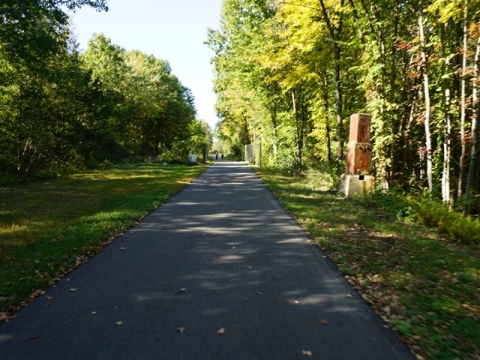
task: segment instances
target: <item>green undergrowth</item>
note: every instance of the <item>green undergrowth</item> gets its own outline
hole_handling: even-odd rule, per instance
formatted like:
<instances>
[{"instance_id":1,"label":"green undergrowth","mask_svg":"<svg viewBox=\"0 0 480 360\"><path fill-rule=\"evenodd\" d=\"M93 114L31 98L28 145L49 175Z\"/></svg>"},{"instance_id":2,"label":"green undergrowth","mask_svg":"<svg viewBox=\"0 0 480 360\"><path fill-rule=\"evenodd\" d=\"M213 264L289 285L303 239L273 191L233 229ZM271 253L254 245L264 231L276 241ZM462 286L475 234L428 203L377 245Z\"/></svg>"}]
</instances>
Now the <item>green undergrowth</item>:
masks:
<instances>
[{"instance_id":1,"label":"green undergrowth","mask_svg":"<svg viewBox=\"0 0 480 360\"><path fill-rule=\"evenodd\" d=\"M463 214L449 210L445 205L428 199L422 198L421 199L409 198L408 201L412 209L413 216L425 224L429 226L437 227L442 233L446 234L451 238L463 244L480 244L480 220L473 218L463 216Z\"/></svg>"},{"instance_id":2,"label":"green undergrowth","mask_svg":"<svg viewBox=\"0 0 480 360\"><path fill-rule=\"evenodd\" d=\"M130 164L74 174L40 182L0 188L0 319L5 319L23 303L36 296L60 277L77 266L87 261L90 256L98 252L115 237L168 199L198 176L207 166L164 166L157 164Z\"/></svg>"},{"instance_id":3,"label":"green undergrowth","mask_svg":"<svg viewBox=\"0 0 480 360\"><path fill-rule=\"evenodd\" d=\"M480 245L480 219L472 217L467 217L455 210L451 211L446 205L440 202L424 197L403 196L391 191L387 192L383 191L376 191L368 196L356 199L374 205L378 210L386 211L394 215L396 219L401 221L412 222L416 221L428 227L436 229L442 234L447 235L449 240L468 245Z\"/></svg>"},{"instance_id":4,"label":"green undergrowth","mask_svg":"<svg viewBox=\"0 0 480 360\"><path fill-rule=\"evenodd\" d=\"M480 359L480 266L480 248L472 242L460 242L455 234L450 234L448 228L441 229L423 226L417 217L412 216L413 208L410 201L393 193L377 193L372 196L352 199L345 199L334 191L329 191L328 182L318 174L299 177L283 176L270 169L260 169L259 173L266 184L283 205L309 233L360 294L418 356L428 359Z\"/></svg>"}]
</instances>

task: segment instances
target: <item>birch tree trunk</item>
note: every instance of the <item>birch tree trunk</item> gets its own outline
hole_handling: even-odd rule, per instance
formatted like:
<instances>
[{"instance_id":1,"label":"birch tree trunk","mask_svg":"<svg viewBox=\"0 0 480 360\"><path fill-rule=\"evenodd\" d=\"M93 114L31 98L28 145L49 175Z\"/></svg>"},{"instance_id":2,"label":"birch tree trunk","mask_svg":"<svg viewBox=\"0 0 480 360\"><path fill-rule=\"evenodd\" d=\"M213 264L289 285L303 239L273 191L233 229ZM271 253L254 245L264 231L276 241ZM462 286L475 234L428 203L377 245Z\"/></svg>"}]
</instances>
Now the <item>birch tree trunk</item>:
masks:
<instances>
[{"instance_id":1,"label":"birch tree trunk","mask_svg":"<svg viewBox=\"0 0 480 360\"><path fill-rule=\"evenodd\" d=\"M450 170L451 148L451 109L450 111L451 103L451 81L450 77L445 77L443 81L444 103L444 124L443 133L444 137L443 148L443 157L442 180L442 197L443 203L447 205L450 209L452 206L451 197ZM450 66L450 60L444 48L442 56L446 59L443 69L444 75ZM441 35L443 39L447 31L447 24L441 27ZM446 42L442 39L442 44Z\"/></svg>"},{"instance_id":2,"label":"birch tree trunk","mask_svg":"<svg viewBox=\"0 0 480 360\"><path fill-rule=\"evenodd\" d=\"M297 100L296 96L295 91L296 90L292 89L292 103L293 111L295 126L295 133L296 137L295 142L296 147L295 156L296 165L298 165L299 170L301 167L301 153L300 140L300 136L301 136L299 128L300 126L298 117Z\"/></svg>"},{"instance_id":3,"label":"birch tree trunk","mask_svg":"<svg viewBox=\"0 0 480 360\"><path fill-rule=\"evenodd\" d=\"M432 167L432 145L431 141L430 120L431 104L430 100L429 83L429 79L427 65L427 60L425 50L425 39L423 23L423 17L420 9L420 12L418 18L419 31L420 43L420 53L422 65L425 106L424 120L425 134L426 158L426 174L429 192L431 193L433 188Z\"/></svg>"},{"instance_id":4,"label":"birch tree trunk","mask_svg":"<svg viewBox=\"0 0 480 360\"><path fill-rule=\"evenodd\" d=\"M446 107L444 130L444 141L443 148L444 152L443 157L442 185L442 200L447 206L451 207L450 192L450 168L451 146L451 117L449 112L450 102L450 89L448 86L445 90L445 109Z\"/></svg>"}]
</instances>

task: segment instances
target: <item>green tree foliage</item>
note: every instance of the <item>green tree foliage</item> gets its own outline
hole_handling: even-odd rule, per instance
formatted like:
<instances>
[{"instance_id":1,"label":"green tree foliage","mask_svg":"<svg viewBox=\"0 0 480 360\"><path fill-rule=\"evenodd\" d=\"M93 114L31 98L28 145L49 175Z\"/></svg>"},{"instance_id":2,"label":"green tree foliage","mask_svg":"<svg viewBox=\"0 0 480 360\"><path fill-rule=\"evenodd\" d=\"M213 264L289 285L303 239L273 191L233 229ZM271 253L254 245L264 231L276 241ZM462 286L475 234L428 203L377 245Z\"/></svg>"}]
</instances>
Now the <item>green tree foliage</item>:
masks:
<instances>
[{"instance_id":1,"label":"green tree foliage","mask_svg":"<svg viewBox=\"0 0 480 360\"><path fill-rule=\"evenodd\" d=\"M84 108L81 99L87 93L85 75L79 66L80 62L77 52L69 50L67 40L68 32L56 39L64 45L57 48L55 52L47 53L37 59L33 67L28 63L11 61L1 53L0 61L5 65L2 69L1 74L4 80L1 85L1 98L0 125L2 137L1 146L2 155L0 161L0 165L4 170L25 174L38 171L48 171L56 167L60 168L66 166L76 159L74 142L78 144L79 138L73 139L80 115Z\"/></svg>"},{"instance_id":2,"label":"green tree foliage","mask_svg":"<svg viewBox=\"0 0 480 360\"><path fill-rule=\"evenodd\" d=\"M256 140L256 136L261 132L271 134L271 140L274 145L277 141L276 111L277 101L274 96L278 91L275 86L262 80L267 76L266 71L258 66L255 58L258 52L265 43L264 28L273 15L273 9L264 1L253 0L248 2L248 7L244 6L243 1L232 0L223 2L221 29L217 31L210 30L208 44L216 53L214 62L216 74L215 87L218 99L216 109L221 119L219 135L224 143L229 145L235 156L240 157L244 145Z\"/></svg>"},{"instance_id":3,"label":"green tree foliage","mask_svg":"<svg viewBox=\"0 0 480 360\"><path fill-rule=\"evenodd\" d=\"M208 151L213 145L211 133L211 130L206 122L198 120L191 122L186 130L185 134L176 137L168 148L166 147L163 148L160 156L160 160L166 163L184 163L190 153L194 153L198 156L198 160L202 159L206 163L208 159Z\"/></svg>"},{"instance_id":4,"label":"green tree foliage","mask_svg":"<svg viewBox=\"0 0 480 360\"><path fill-rule=\"evenodd\" d=\"M475 208L474 200L480 192L480 170L475 161L478 157L478 88L480 48L478 20L480 5L479 1L457 0L453 1L439 0L405 1L387 0L224 0L220 29L209 33L208 45L215 51L214 63L216 72L215 87L218 96L217 109L222 118L217 130L220 138L228 139L232 148L239 149L261 137L264 163L289 163L293 166L315 166L327 161L333 166L337 153L343 170L341 150L347 136L349 118L352 113L363 112L372 114L373 172L381 185L410 192L428 193L450 205L468 203ZM457 201L464 193L469 199Z\"/></svg>"},{"instance_id":5,"label":"green tree foliage","mask_svg":"<svg viewBox=\"0 0 480 360\"><path fill-rule=\"evenodd\" d=\"M105 1L35 1L31 0L21 1L6 0L0 3L0 68L0 168L7 172L23 175L35 172L47 172L56 167L61 168L70 165L78 160L72 141L72 134L78 125L78 117L82 110L81 98L87 94L85 75L80 68L78 54L69 42L68 19L66 13L62 11L61 6L74 10L84 5L89 5L100 10L107 10Z\"/></svg>"},{"instance_id":6,"label":"green tree foliage","mask_svg":"<svg viewBox=\"0 0 480 360\"><path fill-rule=\"evenodd\" d=\"M197 123L193 96L171 72L168 62L137 51L128 52L113 43L103 35L96 35L90 40L87 51L79 53L70 33L67 14L62 9L75 10L82 6L88 5L100 10L107 10L106 2L102 0L38 0L15 1L6 0L0 3L0 171L15 177L50 175L54 173L97 164L104 161L117 161L128 157L141 158L156 158L164 151L189 141L197 144L199 134L192 126ZM209 144L208 135L203 131L205 138L203 142Z\"/></svg>"},{"instance_id":7,"label":"green tree foliage","mask_svg":"<svg viewBox=\"0 0 480 360\"><path fill-rule=\"evenodd\" d=\"M110 40L101 34L93 36L84 55L85 67L92 72L92 79L102 84L104 96L108 98L110 104L115 104L110 117L106 124L111 143L133 155L144 157L158 156L162 151L170 150L175 141L180 141L189 136L188 128L191 122L195 120L194 100L190 90L184 87L175 75L171 73L170 65L165 61L137 51L127 52L119 46L113 44Z\"/></svg>"},{"instance_id":8,"label":"green tree foliage","mask_svg":"<svg viewBox=\"0 0 480 360\"><path fill-rule=\"evenodd\" d=\"M0 48L2 55L11 60L21 61L28 66L35 66L38 59L43 57L49 53L55 52L57 48L63 46L59 38L68 28L68 16L63 10L64 7L74 11L83 6L90 6L100 11L107 11L108 8L105 0L24 0L20 1L14 0L3 0L0 4Z\"/></svg>"}]
</instances>

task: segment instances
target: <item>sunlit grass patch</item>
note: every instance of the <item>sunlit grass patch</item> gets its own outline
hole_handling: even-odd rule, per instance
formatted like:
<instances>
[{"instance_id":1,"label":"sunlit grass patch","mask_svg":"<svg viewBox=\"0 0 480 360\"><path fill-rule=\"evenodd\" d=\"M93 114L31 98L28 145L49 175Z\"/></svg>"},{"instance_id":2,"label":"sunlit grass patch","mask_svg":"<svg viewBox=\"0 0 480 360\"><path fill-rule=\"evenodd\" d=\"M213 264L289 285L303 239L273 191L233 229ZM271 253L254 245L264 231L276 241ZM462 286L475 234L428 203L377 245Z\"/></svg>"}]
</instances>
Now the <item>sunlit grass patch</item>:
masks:
<instances>
[{"instance_id":1,"label":"sunlit grass patch","mask_svg":"<svg viewBox=\"0 0 480 360\"><path fill-rule=\"evenodd\" d=\"M14 234L19 232L24 231L28 228L26 227L28 226L19 224L11 223L13 224L0 228L0 235L7 235Z\"/></svg>"},{"instance_id":2,"label":"sunlit grass patch","mask_svg":"<svg viewBox=\"0 0 480 360\"><path fill-rule=\"evenodd\" d=\"M87 260L89 256L99 251L110 239L133 225L137 221L168 199L196 177L207 167L203 166L164 166L156 164L128 164L100 170L84 172L46 181L0 188L0 312L15 309L34 292L51 284L60 276Z\"/></svg>"}]
</instances>

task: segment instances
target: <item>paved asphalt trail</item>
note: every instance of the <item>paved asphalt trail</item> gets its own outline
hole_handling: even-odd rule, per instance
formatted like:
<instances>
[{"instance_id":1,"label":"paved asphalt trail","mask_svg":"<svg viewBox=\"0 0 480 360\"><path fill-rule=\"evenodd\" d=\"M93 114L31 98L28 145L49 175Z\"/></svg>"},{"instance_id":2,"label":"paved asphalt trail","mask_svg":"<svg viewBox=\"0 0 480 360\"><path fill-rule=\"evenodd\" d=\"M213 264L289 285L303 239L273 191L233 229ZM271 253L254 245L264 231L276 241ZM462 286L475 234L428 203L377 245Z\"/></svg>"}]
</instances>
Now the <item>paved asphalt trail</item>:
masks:
<instances>
[{"instance_id":1,"label":"paved asphalt trail","mask_svg":"<svg viewBox=\"0 0 480 360\"><path fill-rule=\"evenodd\" d=\"M286 214L255 173L245 164L219 161L181 192L107 247L99 254L60 281L43 296L19 312L17 318L0 326L0 359L301 359L310 358L319 359L414 359L408 349L382 322L352 289L318 247L309 243L301 228ZM217 334L221 328L225 329L224 334Z\"/></svg>"}]
</instances>

